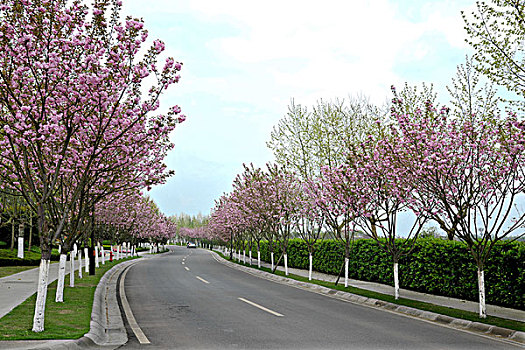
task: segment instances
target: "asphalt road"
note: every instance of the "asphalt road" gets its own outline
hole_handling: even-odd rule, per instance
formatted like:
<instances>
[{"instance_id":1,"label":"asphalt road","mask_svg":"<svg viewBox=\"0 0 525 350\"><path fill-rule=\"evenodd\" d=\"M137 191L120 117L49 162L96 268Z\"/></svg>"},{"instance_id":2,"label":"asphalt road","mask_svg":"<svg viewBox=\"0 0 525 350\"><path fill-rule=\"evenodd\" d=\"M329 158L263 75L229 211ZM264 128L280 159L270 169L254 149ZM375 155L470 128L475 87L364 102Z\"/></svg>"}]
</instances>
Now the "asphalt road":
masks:
<instances>
[{"instance_id":1,"label":"asphalt road","mask_svg":"<svg viewBox=\"0 0 525 350\"><path fill-rule=\"evenodd\" d=\"M149 348L162 349L386 349L518 349L514 345L392 313L346 302L252 276L219 263L205 250L176 247L172 253L138 263L129 269L124 280L125 293L135 319L145 338L135 336L126 318L129 340L122 348L127 349ZM146 339L151 344L140 344Z\"/></svg>"}]
</instances>

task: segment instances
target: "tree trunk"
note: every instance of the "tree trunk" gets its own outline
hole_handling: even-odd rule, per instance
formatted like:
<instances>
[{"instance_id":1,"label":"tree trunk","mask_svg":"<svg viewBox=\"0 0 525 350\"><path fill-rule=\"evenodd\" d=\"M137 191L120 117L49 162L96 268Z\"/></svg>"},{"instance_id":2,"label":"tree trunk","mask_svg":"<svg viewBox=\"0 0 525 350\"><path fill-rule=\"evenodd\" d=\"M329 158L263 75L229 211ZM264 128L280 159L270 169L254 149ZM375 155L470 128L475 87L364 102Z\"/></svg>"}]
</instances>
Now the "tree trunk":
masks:
<instances>
[{"instance_id":1,"label":"tree trunk","mask_svg":"<svg viewBox=\"0 0 525 350\"><path fill-rule=\"evenodd\" d=\"M55 302L63 302L64 287L65 273L67 257L66 253L62 251L60 255L59 267L57 285Z\"/></svg>"},{"instance_id":2,"label":"tree trunk","mask_svg":"<svg viewBox=\"0 0 525 350\"><path fill-rule=\"evenodd\" d=\"M95 267L98 268L99 266L99 247L97 246L95 246Z\"/></svg>"},{"instance_id":3,"label":"tree trunk","mask_svg":"<svg viewBox=\"0 0 525 350\"><path fill-rule=\"evenodd\" d=\"M335 286L337 286L338 283L342 273L345 265L344 260L343 263L341 265L337 278L335 282Z\"/></svg>"},{"instance_id":4,"label":"tree trunk","mask_svg":"<svg viewBox=\"0 0 525 350\"><path fill-rule=\"evenodd\" d=\"M349 287L348 286L348 281L349 265L349 258L347 257L346 256L344 261L345 267L345 288Z\"/></svg>"},{"instance_id":5,"label":"tree trunk","mask_svg":"<svg viewBox=\"0 0 525 350\"><path fill-rule=\"evenodd\" d=\"M260 251L259 249L257 252L258 266L259 269L261 266Z\"/></svg>"},{"instance_id":6,"label":"tree trunk","mask_svg":"<svg viewBox=\"0 0 525 350\"><path fill-rule=\"evenodd\" d=\"M394 291L395 299L397 300L399 297L399 278L398 267L398 263L396 260L394 263Z\"/></svg>"},{"instance_id":7,"label":"tree trunk","mask_svg":"<svg viewBox=\"0 0 525 350\"><path fill-rule=\"evenodd\" d=\"M85 272L88 273L89 273L89 255L88 248L84 248L84 252L85 266Z\"/></svg>"},{"instance_id":8,"label":"tree trunk","mask_svg":"<svg viewBox=\"0 0 525 350\"><path fill-rule=\"evenodd\" d=\"M34 315L32 331L35 332L40 332L44 331L44 322L45 308L47 293L47 289L49 277L49 271L50 259L42 257L39 270L37 297L35 305L35 311ZM42 254L44 255L44 251Z\"/></svg>"},{"instance_id":9,"label":"tree trunk","mask_svg":"<svg viewBox=\"0 0 525 350\"><path fill-rule=\"evenodd\" d=\"M18 242L17 257L23 259L24 257L24 225L22 222L20 225L19 223Z\"/></svg>"},{"instance_id":10,"label":"tree trunk","mask_svg":"<svg viewBox=\"0 0 525 350\"><path fill-rule=\"evenodd\" d=\"M288 261L287 254L284 254L284 262L285 270L285 274L287 277L289 273L288 272Z\"/></svg>"},{"instance_id":11,"label":"tree trunk","mask_svg":"<svg viewBox=\"0 0 525 350\"><path fill-rule=\"evenodd\" d=\"M485 292L484 273L483 269L478 267L478 279L479 299L479 317L482 318L486 318L486 313Z\"/></svg>"},{"instance_id":12,"label":"tree trunk","mask_svg":"<svg viewBox=\"0 0 525 350\"><path fill-rule=\"evenodd\" d=\"M30 220L29 235L28 248L28 252L30 252L31 251L32 243L33 224L33 219L31 215L30 216Z\"/></svg>"},{"instance_id":13,"label":"tree trunk","mask_svg":"<svg viewBox=\"0 0 525 350\"><path fill-rule=\"evenodd\" d=\"M246 264L246 251L247 250L243 249L243 263Z\"/></svg>"},{"instance_id":14,"label":"tree trunk","mask_svg":"<svg viewBox=\"0 0 525 350\"><path fill-rule=\"evenodd\" d=\"M79 249L78 252L78 258L79 266L78 270L79 274L79 278L80 278L84 277L82 275L82 249Z\"/></svg>"},{"instance_id":15,"label":"tree trunk","mask_svg":"<svg viewBox=\"0 0 525 350\"><path fill-rule=\"evenodd\" d=\"M70 254L70 287L74 287L75 285L75 255L74 251L71 251Z\"/></svg>"},{"instance_id":16,"label":"tree trunk","mask_svg":"<svg viewBox=\"0 0 525 350\"><path fill-rule=\"evenodd\" d=\"M309 272L308 277L311 282L312 279L313 262L313 257L311 253L309 253Z\"/></svg>"},{"instance_id":17,"label":"tree trunk","mask_svg":"<svg viewBox=\"0 0 525 350\"><path fill-rule=\"evenodd\" d=\"M249 253L249 257L250 265L252 265L252 251L250 248Z\"/></svg>"},{"instance_id":18,"label":"tree trunk","mask_svg":"<svg viewBox=\"0 0 525 350\"><path fill-rule=\"evenodd\" d=\"M13 218L11 218L11 241L10 250L13 251L15 242L15 223Z\"/></svg>"},{"instance_id":19,"label":"tree trunk","mask_svg":"<svg viewBox=\"0 0 525 350\"><path fill-rule=\"evenodd\" d=\"M103 244L101 247L101 260L103 261L101 261L104 266L105 262L105 252Z\"/></svg>"},{"instance_id":20,"label":"tree trunk","mask_svg":"<svg viewBox=\"0 0 525 350\"><path fill-rule=\"evenodd\" d=\"M273 272L274 270L274 254L275 253L271 252L271 266Z\"/></svg>"}]
</instances>

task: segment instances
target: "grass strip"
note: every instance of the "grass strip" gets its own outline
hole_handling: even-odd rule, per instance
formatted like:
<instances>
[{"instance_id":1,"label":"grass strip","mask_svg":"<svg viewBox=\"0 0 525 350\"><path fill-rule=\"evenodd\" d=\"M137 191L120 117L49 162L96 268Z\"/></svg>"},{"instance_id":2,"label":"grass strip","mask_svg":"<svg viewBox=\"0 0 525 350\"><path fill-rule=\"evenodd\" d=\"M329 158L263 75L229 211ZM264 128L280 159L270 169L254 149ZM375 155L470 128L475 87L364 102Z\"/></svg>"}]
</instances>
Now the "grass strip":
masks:
<instances>
[{"instance_id":1,"label":"grass strip","mask_svg":"<svg viewBox=\"0 0 525 350\"><path fill-rule=\"evenodd\" d=\"M92 308L95 290L102 276L111 268L121 262L138 258L134 257L106 263L95 270L95 275L84 274L82 280L75 275L75 287L69 287L69 274L65 277L64 300L63 304L55 302L57 280L48 286L45 314L45 331L38 333L32 332L32 327L36 297L36 293L6 315L0 319L0 340L26 340L49 339L78 339L89 331Z\"/></svg>"},{"instance_id":2,"label":"grass strip","mask_svg":"<svg viewBox=\"0 0 525 350\"><path fill-rule=\"evenodd\" d=\"M428 311L452 317L501 327L519 331L525 331L525 322L522 322L488 315L485 319L479 318L478 313L447 307L409 299L401 298L397 300L393 296L351 286L345 288L343 284L335 286L336 283L312 279L311 281L306 277L290 274L287 277L283 271L276 270L275 274L281 276L290 278L299 281L311 283L336 290L343 291L369 298L377 299L399 305L407 306L421 310ZM272 273L270 268L263 267L259 268L255 265L246 264L232 260L219 252L215 252L225 259L236 264L267 272Z\"/></svg>"},{"instance_id":3,"label":"grass strip","mask_svg":"<svg viewBox=\"0 0 525 350\"><path fill-rule=\"evenodd\" d=\"M0 268L0 278L12 275L17 273L36 268L35 266L3 266L1 267Z\"/></svg>"}]
</instances>

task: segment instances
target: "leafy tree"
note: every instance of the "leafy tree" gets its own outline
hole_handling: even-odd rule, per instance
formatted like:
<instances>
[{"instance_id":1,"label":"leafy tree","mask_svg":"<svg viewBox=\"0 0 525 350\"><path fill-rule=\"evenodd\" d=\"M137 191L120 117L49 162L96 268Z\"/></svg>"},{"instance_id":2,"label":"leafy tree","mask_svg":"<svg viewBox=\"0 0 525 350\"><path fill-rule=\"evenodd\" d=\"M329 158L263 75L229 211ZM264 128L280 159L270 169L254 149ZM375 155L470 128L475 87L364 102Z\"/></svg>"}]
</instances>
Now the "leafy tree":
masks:
<instances>
[{"instance_id":1,"label":"leafy tree","mask_svg":"<svg viewBox=\"0 0 525 350\"><path fill-rule=\"evenodd\" d=\"M465 24L465 28L469 37L466 41L475 49L474 57L478 63L476 67L479 71L488 77L495 83L506 88L517 95L519 99L512 102L524 111L525 105L525 4L522 0L489 0L489 1L476 1L476 10L468 16L463 10L462 14Z\"/></svg>"}]
</instances>

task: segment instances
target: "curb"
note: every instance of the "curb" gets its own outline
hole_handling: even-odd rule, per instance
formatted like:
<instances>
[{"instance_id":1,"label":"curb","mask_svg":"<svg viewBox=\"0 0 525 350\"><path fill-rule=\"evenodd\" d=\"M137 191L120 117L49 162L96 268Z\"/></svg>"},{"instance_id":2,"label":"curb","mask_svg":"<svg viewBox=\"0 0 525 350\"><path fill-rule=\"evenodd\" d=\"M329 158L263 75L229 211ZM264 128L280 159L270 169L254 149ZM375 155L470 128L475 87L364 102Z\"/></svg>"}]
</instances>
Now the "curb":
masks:
<instances>
[{"instance_id":1,"label":"curb","mask_svg":"<svg viewBox=\"0 0 525 350\"><path fill-rule=\"evenodd\" d=\"M414 317L453 328L496 338L502 340L509 341L518 345L525 345L525 332L505 328L451 317L428 311L421 310L411 307L396 304L372 298L368 298L347 292L335 290L327 287L317 285L312 283L304 282L262 271L255 268L248 267L231 262L223 258L214 251L210 251L217 261L225 265L250 274L259 277L279 283L288 285L349 302L402 314L407 316Z\"/></svg>"}]
</instances>

